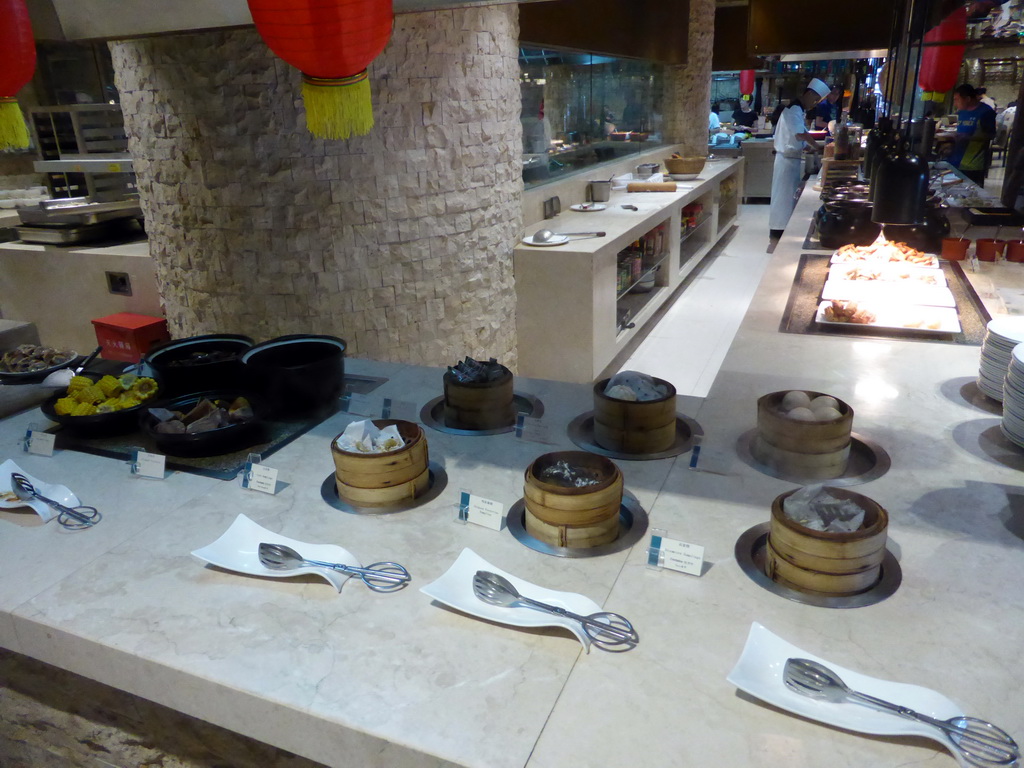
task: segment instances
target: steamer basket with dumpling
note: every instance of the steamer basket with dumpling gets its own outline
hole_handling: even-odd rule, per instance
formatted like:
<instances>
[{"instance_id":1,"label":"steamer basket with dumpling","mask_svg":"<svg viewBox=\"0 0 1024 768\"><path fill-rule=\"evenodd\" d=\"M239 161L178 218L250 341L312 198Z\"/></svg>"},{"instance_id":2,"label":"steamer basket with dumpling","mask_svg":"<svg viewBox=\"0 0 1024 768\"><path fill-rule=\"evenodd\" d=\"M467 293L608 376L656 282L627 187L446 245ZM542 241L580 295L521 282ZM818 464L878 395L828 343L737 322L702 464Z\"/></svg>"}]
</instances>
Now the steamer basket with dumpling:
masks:
<instances>
[{"instance_id":1,"label":"steamer basket with dumpling","mask_svg":"<svg viewBox=\"0 0 1024 768\"><path fill-rule=\"evenodd\" d=\"M653 382L666 393L658 399L642 401L630 401L607 396L606 392L610 379L599 380L593 387L594 409L594 438L596 443L606 450L637 454L656 453L670 449L676 439L676 389L669 381L653 377Z\"/></svg>"},{"instance_id":2,"label":"steamer basket with dumpling","mask_svg":"<svg viewBox=\"0 0 1024 768\"><path fill-rule=\"evenodd\" d=\"M405 444L400 449L379 453L365 453L343 450L337 445L338 436L331 442L331 450L336 469L334 480L340 500L358 507L386 507L410 502L427 492L430 486L428 445L421 427L413 422L389 419L377 419L372 422L379 430L395 424Z\"/></svg>"},{"instance_id":3,"label":"steamer basket with dumpling","mask_svg":"<svg viewBox=\"0 0 1024 768\"><path fill-rule=\"evenodd\" d=\"M541 455L526 469L524 484L524 520L526 531L538 540L554 546L579 548L596 547L612 542L617 538L619 530L619 513L623 495L623 476L618 467L607 458L583 451L561 451ZM597 480L593 484L580 487L568 485L549 476L547 470L555 466L562 462L582 474Z\"/></svg>"},{"instance_id":4,"label":"steamer basket with dumpling","mask_svg":"<svg viewBox=\"0 0 1024 768\"><path fill-rule=\"evenodd\" d=\"M476 382L461 382L448 371L443 377L444 395L444 424L450 428L476 431L498 429L514 426L516 419L513 386L513 374L506 366L500 366L501 374L496 380Z\"/></svg>"},{"instance_id":5,"label":"steamer basket with dumpling","mask_svg":"<svg viewBox=\"0 0 1024 768\"><path fill-rule=\"evenodd\" d=\"M766 550L766 574L775 581L798 591L835 596L853 595L871 589L881 579L881 568L886 550L888 516L886 510L872 499L847 489L830 487L825 489L834 498L853 501L864 510L864 520L859 529L849 532L831 532L814 530L791 519L784 511L784 501L796 491L780 494L772 503L769 535Z\"/></svg>"},{"instance_id":6,"label":"steamer basket with dumpling","mask_svg":"<svg viewBox=\"0 0 1024 768\"><path fill-rule=\"evenodd\" d=\"M751 447L752 456L764 465L789 476L810 480L832 479L842 476L846 472L851 441L853 409L841 400L820 392L800 390L774 392L763 396L757 401L757 432Z\"/></svg>"}]
</instances>

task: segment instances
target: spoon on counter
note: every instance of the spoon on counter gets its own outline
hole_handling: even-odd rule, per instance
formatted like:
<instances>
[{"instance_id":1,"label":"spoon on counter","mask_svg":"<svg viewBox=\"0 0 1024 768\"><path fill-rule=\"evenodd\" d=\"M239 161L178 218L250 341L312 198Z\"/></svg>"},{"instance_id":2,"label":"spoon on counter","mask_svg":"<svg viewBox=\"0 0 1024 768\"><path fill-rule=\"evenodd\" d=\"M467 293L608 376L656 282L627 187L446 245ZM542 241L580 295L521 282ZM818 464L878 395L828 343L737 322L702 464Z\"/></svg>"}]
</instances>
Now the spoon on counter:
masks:
<instances>
[{"instance_id":1,"label":"spoon on counter","mask_svg":"<svg viewBox=\"0 0 1024 768\"><path fill-rule=\"evenodd\" d=\"M498 574L487 571L477 571L473 580L473 590L477 598L484 602L494 605L509 607L519 604L569 618L581 623L584 632L596 646L604 650L621 652L632 649L640 641L637 632L626 618L615 613L601 612L583 616L569 611L563 608L538 601L521 595L511 582Z\"/></svg>"},{"instance_id":2,"label":"spoon on counter","mask_svg":"<svg viewBox=\"0 0 1024 768\"><path fill-rule=\"evenodd\" d=\"M555 237L581 236L596 237L602 237L606 236L606 232L602 231L592 232L579 232L557 233L547 229L540 229L532 237L533 242L538 243L548 242Z\"/></svg>"},{"instance_id":3,"label":"spoon on counter","mask_svg":"<svg viewBox=\"0 0 1024 768\"><path fill-rule=\"evenodd\" d=\"M848 701L855 702L934 726L945 732L964 761L973 766L1004 766L1015 765L1020 756L1019 747L1008 734L992 724L977 718L963 716L940 720L899 705L853 690L834 672L824 665L808 659L789 658L784 666L784 681L787 687L803 695L837 704Z\"/></svg>"},{"instance_id":4,"label":"spoon on counter","mask_svg":"<svg viewBox=\"0 0 1024 768\"><path fill-rule=\"evenodd\" d=\"M400 564L392 562L378 562L365 567L354 566L338 563L333 563L303 558L297 551L285 545L266 543L260 543L258 552L260 563L265 567L272 570L290 570L305 566L321 567L358 577L373 591L382 592L396 591L407 585L411 579L409 572Z\"/></svg>"}]
</instances>

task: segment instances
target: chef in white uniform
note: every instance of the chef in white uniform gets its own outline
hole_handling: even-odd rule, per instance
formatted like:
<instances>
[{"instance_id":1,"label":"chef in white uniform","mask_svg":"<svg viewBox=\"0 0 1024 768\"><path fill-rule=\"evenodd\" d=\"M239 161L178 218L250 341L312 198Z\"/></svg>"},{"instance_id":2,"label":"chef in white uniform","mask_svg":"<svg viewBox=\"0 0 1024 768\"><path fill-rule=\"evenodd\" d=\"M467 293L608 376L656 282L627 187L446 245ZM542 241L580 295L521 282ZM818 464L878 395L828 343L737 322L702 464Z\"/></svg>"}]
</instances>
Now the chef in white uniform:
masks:
<instances>
[{"instance_id":1,"label":"chef in white uniform","mask_svg":"<svg viewBox=\"0 0 1024 768\"><path fill-rule=\"evenodd\" d=\"M783 111L775 128L774 139L774 167L771 194L769 225L773 237L780 237L795 207L802 180L802 152L805 145L815 151L820 151L807 131L805 120L805 112L810 110L831 93L830 87L820 79L814 78L808 84L802 96Z\"/></svg>"}]
</instances>

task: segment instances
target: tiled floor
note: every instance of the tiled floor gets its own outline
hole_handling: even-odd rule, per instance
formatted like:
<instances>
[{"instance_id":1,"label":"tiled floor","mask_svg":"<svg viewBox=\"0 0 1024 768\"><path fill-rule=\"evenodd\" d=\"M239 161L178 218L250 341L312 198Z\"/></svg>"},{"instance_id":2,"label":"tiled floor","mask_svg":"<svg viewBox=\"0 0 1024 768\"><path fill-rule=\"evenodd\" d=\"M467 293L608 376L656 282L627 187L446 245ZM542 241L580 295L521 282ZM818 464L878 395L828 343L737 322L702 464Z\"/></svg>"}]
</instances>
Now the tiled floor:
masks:
<instances>
[{"instance_id":1,"label":"tiled floor","mask_svg":"<svg viewBox=\"0 0 1024 768\"><path fill-rule=\"evenodd\" d=\"M709 255L699 271L623 366L622 370L636 370L673 382L678 395L706 397L771 256L766 250L769 243L768 204L741 205L736 231L719 250Z\"/></svg>"}]
</instances>

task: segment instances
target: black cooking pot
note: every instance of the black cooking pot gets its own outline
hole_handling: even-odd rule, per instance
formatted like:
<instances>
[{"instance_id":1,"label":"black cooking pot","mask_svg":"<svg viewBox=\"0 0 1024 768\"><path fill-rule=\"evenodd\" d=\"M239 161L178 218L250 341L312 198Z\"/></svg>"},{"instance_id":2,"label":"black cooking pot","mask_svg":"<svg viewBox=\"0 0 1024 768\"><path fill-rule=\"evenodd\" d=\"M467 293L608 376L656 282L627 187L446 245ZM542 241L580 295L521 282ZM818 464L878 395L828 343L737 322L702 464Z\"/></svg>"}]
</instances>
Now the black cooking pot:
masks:
<instances>
[{"instance_id":1,"label":"black cooking pot","mask_svg":"<svg viewBox=\"0 0 1024 768\"><path fill-rule=\"evenodd\" d=\"M874 242L881 230L881 226L871 221L871 206L868 202L830 201L823 204L814 216L822 248L836 249L849 244L865 246Z\"/></svg>"},{"instance_id":2,"label":"black cooking pot","mask_svg":"<svg viewBox=\"0 0 1024 768\"><path fill-rule=\"evenodd\" d=\"M246 395L255 412L253 418L244 422L226 425L213 430L191 434L162 433L156 430L159 420L150 413L150 409L159 408L186 413L191 410L204 398L218 404L232 403L240 392L223 390L195 393L153 403L147 403L140 413L138 420L140 428L153 439L159 449L166 455L182 457L200 457L220 455L244 449L262 443L266 437L265 423L260 417L261 408L259 402Z\"/></svg>"},{"instance_id":3,"label":"black cooking pot","mask_svg":"<svg viewBox=\"0 0 1024 768\"><path fill-rule=\"evenodd\" d=\"M333 411L343 390L345 341L332 335L299 335L284 336L261 343L246 351L242 357L246 378L251 387L260 395L268 410L278 417L295 417L316 415Z\"/></svg>"},{"instance_id":4,"label":"black cooking pot","mask_svg":"<svg viewBox=\"0 0 1024 768\"><path fill-rule=\"evenodd\" d=\"M166 342L150 350L143 359L153 370L161 386L161 393L169 397L211 390L233 390L246 388L243 378L244 370L240 356L254 345L254 340L247 336L232 334L210 334Z\"/></svg>"}]
</instances>

